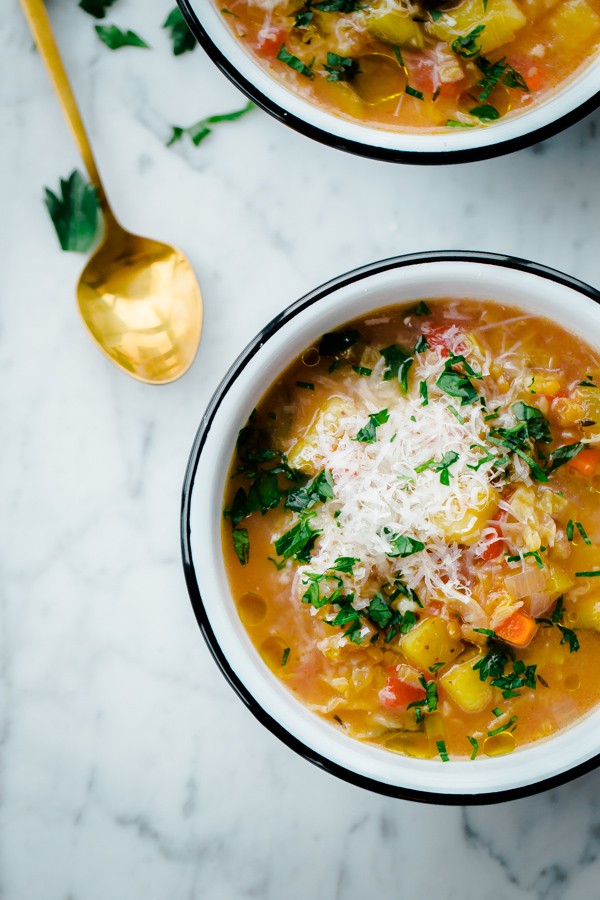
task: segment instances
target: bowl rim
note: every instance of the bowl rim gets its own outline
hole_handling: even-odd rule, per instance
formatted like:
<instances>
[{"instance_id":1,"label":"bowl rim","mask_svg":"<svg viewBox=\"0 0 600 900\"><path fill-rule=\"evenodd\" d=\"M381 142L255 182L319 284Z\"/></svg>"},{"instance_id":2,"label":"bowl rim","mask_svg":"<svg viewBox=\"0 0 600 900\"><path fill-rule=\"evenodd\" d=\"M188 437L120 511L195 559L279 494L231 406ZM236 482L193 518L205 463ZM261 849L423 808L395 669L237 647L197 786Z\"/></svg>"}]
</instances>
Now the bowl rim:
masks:
<instances>
[{"instance_id":1,"label":"bowl rim","mask_svg":"<svg viewBox=\"0 0 600 900\"><path fill-rule=\"evenodd\" d=\"M293 735L267 712L237 676L222 649L212 627L199 588L191 546L191 511L196 472L211 425L225 397L248 363L268 340L284 325L305 309L342 287L390 270L431 263L450 262L482 264L515 270L554 282L576 291L600 304L600 291L576 278L549 267L514 256L477 251L428 251L396 256L361 266L328 281L298 299L268 322L247 345L232 364L216 389L203 415L192 446L183 483L180 517L180 536L183 567L190 600L197 622L208 648L226 680L254 717L281 741L304 759L344 781L380 794L401 799L450 806L493 804L530 796L561 785L596 769L600 764L600 752L580 764L531 784L497 791L463 794L449 794L393 785L362 775L328 759Z\"/></svg>"},{"instance_id":2,"label":"bowl rim","mask_svg":"<svg viewBox=\"0 0 600 900\"><path fill-rule=\"evenodd\" d=\"M372 143L355 140L328 131L293 113L270 97L244 75L211 37L196 13L192 0L176 0L189 27L200 45L225 76L244 94L259 107L279 121L306 137L330 147L358 156L382 161L429 166L466 163L491 159L530 147L559 133L584 118L600 106L600 90L548 123L510 138L506 138L484 145L454 150L446 149L423 151L382 147ZM526 111L518 118L526 122L527 116Z\"/></svg>"}]
</instances>

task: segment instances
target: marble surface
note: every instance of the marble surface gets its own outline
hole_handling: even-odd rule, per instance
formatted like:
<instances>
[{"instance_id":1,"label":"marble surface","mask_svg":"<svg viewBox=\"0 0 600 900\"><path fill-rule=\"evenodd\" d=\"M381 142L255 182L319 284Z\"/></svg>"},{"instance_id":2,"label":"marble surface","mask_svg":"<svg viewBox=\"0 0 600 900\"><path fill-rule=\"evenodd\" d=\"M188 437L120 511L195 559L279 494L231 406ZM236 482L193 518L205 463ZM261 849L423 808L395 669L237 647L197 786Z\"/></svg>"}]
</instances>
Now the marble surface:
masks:
<instances>
[{"instance_id":1,"label":"marble surface","mask_svg":"<svg viewBox=\"0 0 600 900\"><path fill-rule=\"evenodd\" d=\"M72 297L82 258L61 252L41 201L43 190L80 164L15 0L4 0L0 29L0 248L0 414L2 425L0 480L0 896L5 900L108 900L357 898L467 900L587 900L598 896L600 866L600 771L545 795L496 807L464 810L427 807L386 799L336 781L297 757L259 726L226 685L199 636L187 597L179 556L179 489L199 416L229 363L260 326L301 293L350 267L400 252L437 248L473 248L519 254L558 267L600 286L598 241L600 113L540 147L495 161L449 169L413 169L356 159L311 143L257 111L235 124L223 126L202 146L165 147L170 123L187 124L209 113L239 108L245 101L199 50L175 60L161 27L170 0L119 0L109 20L139 31L155 49L110 52L95 38L92 20L70 0L51 0L51 13L115 208L129 227L174 242L187 251L202 280L206 309L205 335L196 364L181 382L156 390L122 376L94 349L79 322Z\"/></svg>"}]
</instances>

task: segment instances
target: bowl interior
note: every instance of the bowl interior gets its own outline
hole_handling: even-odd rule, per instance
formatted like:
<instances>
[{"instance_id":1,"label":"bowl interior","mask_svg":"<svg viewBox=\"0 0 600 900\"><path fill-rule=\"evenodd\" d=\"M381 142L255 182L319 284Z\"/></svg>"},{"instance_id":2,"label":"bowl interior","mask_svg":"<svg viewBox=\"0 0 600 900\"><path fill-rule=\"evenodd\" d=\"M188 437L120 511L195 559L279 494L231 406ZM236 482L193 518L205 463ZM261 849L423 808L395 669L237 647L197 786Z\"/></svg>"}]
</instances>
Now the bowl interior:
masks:
<instances>
[{"instance_id":1,"label":"bowl interior","mask_svg":"<svg viewBox=\"0 0 600 900\"><path fill-rule=\"evenodd\" d=\"M446 763L400 756L346 737L298 702L263 663L241 624L227 583L220 538L224 488L237 433L262 395L291 360L320 335L364 313L391 304L444 297L480 299L509 304L552 319L600 350L600 308L592 290L573 282L568 284L502 259L452 259L431 257L427 260L396 260L359 270L307 296L272 322L243 353L226 377L202 423L196 448L197 467L191 481L189 533L191 564L201 598L202 614L227 665L243 687L244 699L257 712L265 713L287 734L339 769L395 789L408 788L431 796L489 794L531 786L585 763L597 755L600 709L563 732L507 756Z\"/></svg>"},{"instance_id":2,"label":"bowl interior","mask_svg":"<svg viewBox=\"0 0 600 900\"><path fill-rule=\"evenodd\" d=\"M268 74L233 35L213 0L179 0L197 33L217 63L245 92L279 118L312 137L357 152L361 146L379 150L380 154L411 154L416 157L433 154L455 155L467 158L476 151L475 156L496 155L492 149L504 144L506 150L534 142L524 140L524 136L536 134L541 139L569 124L593 108L595 98L600 100L600 55L543 102L518 116L504 118L489 126L471 129L447 129L444 133L394 132L362 125L325 111L299 97Z\"/></svg>"}]
</instances>

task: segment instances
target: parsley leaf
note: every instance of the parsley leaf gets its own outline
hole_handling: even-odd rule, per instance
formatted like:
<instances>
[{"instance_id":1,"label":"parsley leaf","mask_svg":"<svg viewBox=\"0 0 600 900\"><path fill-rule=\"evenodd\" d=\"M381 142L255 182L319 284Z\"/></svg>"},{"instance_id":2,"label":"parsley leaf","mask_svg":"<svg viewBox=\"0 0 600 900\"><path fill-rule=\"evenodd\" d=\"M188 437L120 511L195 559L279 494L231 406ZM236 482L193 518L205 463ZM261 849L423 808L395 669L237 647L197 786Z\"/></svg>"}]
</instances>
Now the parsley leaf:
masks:
<instances>
[{"instance_id":1,"label":"parsley leaf","mask_svg":"<svg viewBox=\"0 0 600 900\"><path fill-rule=\"evenodd\" d=\"M516 402L511 408L516 420L523 423L525 431L531 440L545 443L549 443L552 441L549 423L540 410L535 407L530 406L522 402Z\"/></svg>"},{"instance_id":2,"label":"parsley leaf","mask_svg":"<svg viewBox=\"0 0 600 900\"><path fill-rule=\"evenodd\" d=\"M252 102L248 102L243 108L229 113L213 115L200 120L192 125L187 127L177 126L171 126L173 132L166 146L171 146L181 139L186 135L190 138L194 146L198 146L207 137L211 134L212 130L210 126L224 122L231 122L239 119L253 110L255 106Z\"/></svg>"},{"instance_id":3,"label":"parsley leaf","mask_svg":"<svg viewBox=\"0 0 600 900\"><path fill-rule=\"evenodd\" d=\"M176 57L186 52L193 51L197 43L196 39L190 30L179 7L175 7L169 14L162 27L169 30L173 46L173 53Z\"/></svg>"},{"instance_id":4,"label":"parsley leaf","mask_svg":"<svg viewBox=\"0 0 600 900\"><path fill-rule=\"evenodd\" d=\"M74 170L66 180L60 179L60 195L58 196L45 187L45 203L53 223L62 251L85 252L90 249L98 234L100 223L98 198L95 187L86 181L78 170Z\"/></svg>"},{"instance_id":5,"label":"parsley leaf","mask_svg":"<svg viewBox=\"0 0 600 900\"><path fill-rule=\"evenodd\" d=\"M551 452L549 456L549 462L548 471L551 473L574 458L584 449L584 444L580 442L575 442L575 443L562 446Z\"/></svg>"},{"instance_id":6,"label":"parsley leaf","mask_svg":"<svg viewBox=\"0 0 600 900\"><path fill-rule=\"evenodd\" d=\"M423 542L408 536L389 532L387 528L384 530L392 549L385 554L391 558L405 558L417 552L424 550L425 546Z\"/></svg>"},{"instance_id":7,"label":"parsley leaf","mask_svg":"<svg viewBox=\"0 0 600 900\"><path fill-rule=\"evenodd\" d=\"M247 529L234 529L232 533L233 546L237 556L242 566L246 566L249 560L250 550L249 538Z\"/></svg>"},{"instance_id":8,"label":"parsley leaf","mask_svg":"<svg viewBox=\"0 0 600 900\"><path fill-rule=\"evenodd\" d=\"M452 51L459 56L469 59L479 55L481 48L477 43L477 39L481 33L485 30L485 25L479 25L466 35L456 38L451 45Z\"/></svg>"},{"instance_id":9,"label":"parsley leaf","mask_svg":"<svg viewBox=\"0 0 600 900\"><path fill-rule=\"evenodd\" d=\"M380 354L384 357L386 364L383 374L384 381L392 380L397 378L404 394L408 391L408 373L414 361L411 355L404 350L399 344L394 344L380 350Z\"/></svg>"},{"instance_id":10,"label":"parsley leaf","mask_svg":"<svg viewBox=\"0 0 600 900\"><path fill-rule=\"evenodd\" d=\"M304 63L296 56L292 54L286 49L285 44L282 45L277 55L277 59L287 65L300 74L312 80L315 77L312 68L313 62L308 66Z\"/></svg>"},{"instance_id":11,"label":"parsley leaf","mask_svg":"<svg viewBox=\"0 0 600 900\"><path fill-rule=\"evenodd\" d=\"M100 19L105 18L107 9L111 7L117 0L80 0L79 5L80 8L90 15Z\"/></svg>"},{"instance_id":12,"label":"parsley leaf","mask_svg":"<svg viewBox=\"0 0 600 900\"><path fill-rule=\"evenodd\" d=\"M317 475L309 485L297 489L289 493L286 499L285 508L299 512L312 508L318 502L324 502L333 498L334 495L333 490L334 485L332 473L328 470L323 470Z\"/></svg>"},{"instance_id":13,"label":"parsley leaf","mask_svg":"<svg viewBox=\"0 0 600 900\"><path fill-rule=\"evenodd\" d=\"M360 73L360 68L358 62L350 57L344 57L332 52L327 52L327 63L322 66L328 72L327 81L334 82L348 82L354 79L354 77Z\"/></svg>"},{"instance_id":14,"label":"parsley leaf","mask_svg":"<svg viewBox=\"0 0 600 900\"><path fill-rule=\"evenodd\" d=\"M95 25L95 29L100 39L109 49L114 50L120 49L127 46L149 49L149 46L141 37L131 30L123 31L116 25Z\"/></svg>"},{"instance_id":15,"label":"parsley leaf","mask_svg":"<svg viewBox=\"0 0 600 900\"><path fill-rule=\"evenodd\" d=\"M304 517L278 539L274 545L277 554L285 559L293 559L305 562L309 562L311 552L317 539L322 532L312 528L308 517Z\"/></svg>"},{"instance_id":16,"label":"parsley leaf","mask_svg":"<svg viewBox=\"0 0 600 900\"><path fill-rule=\"evenodd\" d=\"M469 110L469 114L474 116L480 120L484 124L494 121L500 118L500 114L496 108L489 104L483 104L475 107Z\"/></svg>"},{"instance_id":17,"label":"parsley leaf","mask_svg":"<svg viewBox=\"0 0 600 900\"><path fill-rule=\"evenodd\" d=\"M354 439L356 441L366 443L374 443L376 440L376 431L377 427L385 423L389 420L389 413L387 409L384 409L376 413L369 415L368 423L360 429L357 435Z\"/></svg>"}]
</instances>

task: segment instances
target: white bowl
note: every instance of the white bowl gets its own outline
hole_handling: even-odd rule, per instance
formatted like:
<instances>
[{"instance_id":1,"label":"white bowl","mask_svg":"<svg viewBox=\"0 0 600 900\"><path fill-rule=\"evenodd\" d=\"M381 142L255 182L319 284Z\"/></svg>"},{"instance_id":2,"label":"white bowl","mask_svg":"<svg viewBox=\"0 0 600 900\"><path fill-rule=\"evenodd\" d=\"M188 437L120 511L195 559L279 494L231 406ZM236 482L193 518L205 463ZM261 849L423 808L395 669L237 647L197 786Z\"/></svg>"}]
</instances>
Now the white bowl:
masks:
<instances>
[{"instance_id":1,"label":"white bowl","mask_svg":"<svg viewBox=\"0 0 600 900\"><path fill-rule=\"evenodd\" d=\"M443 164L485 159L520 149L547 138L579 120L600 105L600 55L544 101L517 115L506 117L491 125L469 129L448 129L442 133L407 132L400 133L372 127L334 115L304 100L273 78L245 49L231 31L213 0L177 0L191 29L208 54L230 80L259 106L287 125L315 140L356 154L384 160L424 164Z\"/></svg>"},{"instance_id":2,"label":"white bowl","mask_svg":"<svg viewBox=\"0 0 600 900\"><path fill-rule=\"evenodd\" d=\"M535 264L503 256L456 252L438 252L400 257L372 264L342 276L306 295L270 322L237 359L217 390L201 422L191 454L184 485L181 528L184 565L190 597L200 628L223 674L256 717L278 737L310 761L351 782L387 794L432 802L460 804L491 802L522 796L556 785L593 768L600 762L600 709L556 735L502 757L462 761L418 760L353 740L309 710L289 692L263 662L240 621L226 578L221 541L223 495L237 434L270 384L304 348L311 345L320 335L370 311L391 304L441 297L471 298L509 304L552 319L600 350L600 292L567 276Z\"/></svg>"}]
</instances>

